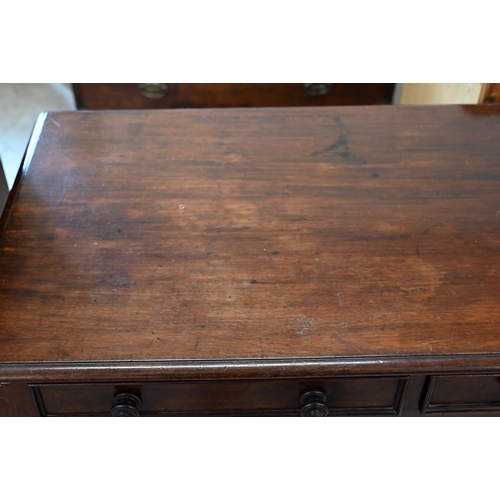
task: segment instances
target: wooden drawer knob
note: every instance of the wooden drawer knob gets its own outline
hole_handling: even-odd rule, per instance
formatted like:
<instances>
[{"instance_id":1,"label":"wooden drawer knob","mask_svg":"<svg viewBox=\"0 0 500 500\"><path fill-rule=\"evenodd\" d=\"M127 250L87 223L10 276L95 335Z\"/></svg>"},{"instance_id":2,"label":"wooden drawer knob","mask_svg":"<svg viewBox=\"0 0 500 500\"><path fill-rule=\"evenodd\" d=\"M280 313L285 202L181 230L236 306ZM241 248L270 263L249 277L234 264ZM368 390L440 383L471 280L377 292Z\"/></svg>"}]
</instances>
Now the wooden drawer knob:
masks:
<instances>
[{"instance_id":1,"label":"wooden drawer knob","mask_svg":"<svg viewBox=\"0 0 500 500\"><path fill-rule=\"evenodd\" d=\"M301 413L301 417L326 417L329 412L328 408L325 403L326 403L326 397L324 393L320 391L315 390L309 391L303 394L300 399L300 403L302 404Z\"/></svg>"},{"instance_id":2,"label":"wooden drawer knob","mask_svg":"<svg viewBox=\"0 0 500 500\"><path fill-rule=\"evenodd\" d=\"M134 394L126 393L121 393L116 395L114 399L114 404L111 410L111 417L138 417L139 415L140 398Z\"/></svg>"}]
</instances>

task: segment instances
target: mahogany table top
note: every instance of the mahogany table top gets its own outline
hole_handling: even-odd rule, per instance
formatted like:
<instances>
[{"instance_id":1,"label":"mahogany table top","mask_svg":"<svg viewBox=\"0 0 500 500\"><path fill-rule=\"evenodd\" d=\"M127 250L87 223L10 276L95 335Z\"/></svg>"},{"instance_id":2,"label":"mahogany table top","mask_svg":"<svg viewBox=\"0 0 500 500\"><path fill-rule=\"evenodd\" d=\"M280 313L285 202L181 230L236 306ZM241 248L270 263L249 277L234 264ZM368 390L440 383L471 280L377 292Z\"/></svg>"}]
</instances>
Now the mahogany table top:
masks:
<instances>
[{"instance_id":1,"label":"mahogany table top","mask_svg":"<svg viewBox=\"0 0 500 500\"><path fill-rule=\"evenodd\" d=\"M39 117L20 176L3 219L6 229L0 244L0 363L15 363L168 360L244 360L330 358L366 359L500 354L500 107L488 106L380 107L242 109L48 113Z\"/></svg>"}]
</instances>

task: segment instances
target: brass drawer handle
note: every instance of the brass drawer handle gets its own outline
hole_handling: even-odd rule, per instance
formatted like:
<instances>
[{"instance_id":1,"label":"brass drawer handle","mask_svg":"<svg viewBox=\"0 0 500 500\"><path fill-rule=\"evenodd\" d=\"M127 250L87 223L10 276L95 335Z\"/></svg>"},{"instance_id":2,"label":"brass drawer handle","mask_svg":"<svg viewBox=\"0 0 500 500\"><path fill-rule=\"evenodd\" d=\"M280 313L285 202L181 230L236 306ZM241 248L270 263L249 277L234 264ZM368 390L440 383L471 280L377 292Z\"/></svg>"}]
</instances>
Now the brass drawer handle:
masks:
<instances>
[{"instance_id":1,"label":"brass drawer handle","mask_svg":"<svg viewBox=\"0 0 500 500\"><path fill-rule=\"evenodd\" d=\"M329 83L305 83L304 82L303 87L307 94L311 95L312 96L320 96L325 94L329 92L333 84Z\"/></svg>"},{"instance_id":2,"label":"brass drawer handle","mask_svg":"<svg viewBox=\"0 0 500 500\"><path fill-rule=\"evenodd\" d=\"M313 391L309 391L303 394L300 399L300 402L302 406L301 411L301 417L324 417L328 416L329 411L326 405L326 396L322 391L314 390Z\"/></svg>"},{"instance_id":3,"label":"brass drawer handle","mask_svg":"<svg viewBox=\"0 0 500 500\"><path fill-rule=\"evenodd\" d=\"M138 417L139 415L140 398L134 394L128 393L121 393L116 395L114 399L114 404L111 410L111 417Z\"/></svg>"},{"instance_id":4,"label":"brass drawer handle","mask_svg":"<svg viewBox=\"0 0 500 500\"><path fill-rule=\"evenodd\" d=\"M144 96L150 98L160 98L165 96L168 91L168 87L166 83L139 83L138 86L139 92Z\"/></svg>"}]
</instances>

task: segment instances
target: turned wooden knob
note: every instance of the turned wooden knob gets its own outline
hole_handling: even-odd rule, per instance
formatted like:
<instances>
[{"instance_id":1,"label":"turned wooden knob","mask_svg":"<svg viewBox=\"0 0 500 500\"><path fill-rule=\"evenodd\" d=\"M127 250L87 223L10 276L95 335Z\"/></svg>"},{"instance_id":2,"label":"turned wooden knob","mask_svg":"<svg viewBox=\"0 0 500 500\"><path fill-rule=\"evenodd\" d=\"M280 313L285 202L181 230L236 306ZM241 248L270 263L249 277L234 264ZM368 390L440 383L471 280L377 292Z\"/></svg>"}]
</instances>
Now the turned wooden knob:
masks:
<instances>
[{"instance_id":1,"label":"turned wooden knob","mask_svg":"<svg viewBox=\"0 0 500 500\"><path fill-rule=\"evenodd\" d=\"M128 393L120 393L115 396L114 400L114 404L111 409L111 417L138 417L139 415L140 398L134 394Z\"/></svg>"},{"instance_id":2,"label":"turned wooden knob","mask_svg":"<svg viewBox=\"0 0 500 500\"><path fill-rule=\"evenodd\" d=\"M300 399L300 403L302 404L301 413L301 417L326 417L329 412L328 408L325 403L326 403L326 396L322 391L314 390L312 391L308 391L303 394Z\"/></svg>"}]
</instances>

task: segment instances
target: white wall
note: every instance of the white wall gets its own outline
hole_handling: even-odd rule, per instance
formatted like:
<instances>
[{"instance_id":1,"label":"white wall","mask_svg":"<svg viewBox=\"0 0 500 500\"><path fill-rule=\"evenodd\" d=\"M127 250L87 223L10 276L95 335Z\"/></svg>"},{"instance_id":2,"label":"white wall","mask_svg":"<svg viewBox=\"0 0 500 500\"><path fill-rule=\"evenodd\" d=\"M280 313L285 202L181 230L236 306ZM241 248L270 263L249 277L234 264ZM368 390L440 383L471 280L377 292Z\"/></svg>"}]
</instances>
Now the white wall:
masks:
<instances>
[{"instance_id":1,"label":"white wall","mask_svg":"<svg viewBox=\"0 0 500 500\"><path fill-rule=\"evenodd\" d=\"M33 127L38 114L43 111L72 110L76 108L73 92L69 84L56 83L34 84L22 84L0 83L0 157L3 164L5 175L9 189L11 189L19 168Z\"/></svg>"},{"instance_id":2,"label":"white wall","mask_svg":"<svg viewBox=\"0 0 500 500\"><path fill-rule=\"evenodd\" d=\"M394 99L394 104L413 104L417 105L432 104L477 104L478 102L482 86L480 83L405 83L403 84L397 84Z\"/></svg>"}]
</instances>

